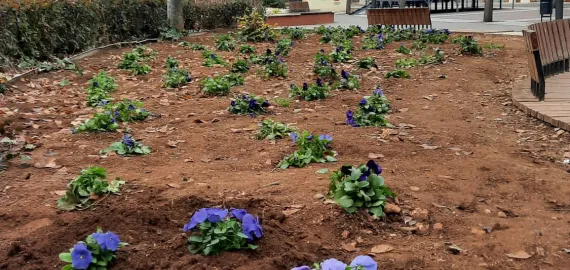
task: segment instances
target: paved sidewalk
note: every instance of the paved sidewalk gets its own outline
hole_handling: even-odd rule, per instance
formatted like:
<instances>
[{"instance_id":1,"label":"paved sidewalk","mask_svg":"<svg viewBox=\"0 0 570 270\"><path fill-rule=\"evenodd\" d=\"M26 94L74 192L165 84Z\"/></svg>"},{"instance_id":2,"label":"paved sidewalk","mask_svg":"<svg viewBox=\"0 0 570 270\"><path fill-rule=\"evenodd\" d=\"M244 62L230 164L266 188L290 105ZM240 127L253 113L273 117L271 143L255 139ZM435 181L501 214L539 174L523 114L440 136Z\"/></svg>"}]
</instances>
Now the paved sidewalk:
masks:
<instances>
[{"instance_id":1,"label":"paved sidewalk","mask_svg":"<svg viewBox=\"0 0 570 270\"><path fill-rule=\"evenodd\" d=\"M516 4L515 9L511 9L510 4L505 4L502 10L494 10L493 15L494 22L487 23L483 22L483 11L479 11L452 13L431 14L433 28L441 29L448 29L455 32L475 32L498 33L512 32L510 34L518 34L529 25L540 21L539 4ZM367 28L367 19L365 14L354 15L340 14L335 14L335 23L327 25L338 26L358 25L364 28ZM564 18L570 18L570 5L565 5L564 12ZM306 26L306 28L313 28L317 26Z\"/></svg>"}]
</instances>

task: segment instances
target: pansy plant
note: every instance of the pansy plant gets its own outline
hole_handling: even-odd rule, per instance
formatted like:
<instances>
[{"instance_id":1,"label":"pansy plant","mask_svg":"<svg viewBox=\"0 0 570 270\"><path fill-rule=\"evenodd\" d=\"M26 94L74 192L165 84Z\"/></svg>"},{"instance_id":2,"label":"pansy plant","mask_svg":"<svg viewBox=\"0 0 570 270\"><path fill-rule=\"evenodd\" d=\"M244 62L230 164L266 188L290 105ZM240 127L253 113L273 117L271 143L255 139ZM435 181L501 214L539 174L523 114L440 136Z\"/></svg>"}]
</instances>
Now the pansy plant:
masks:
<instances>
[{"instance_id":1,"label":"pansy plant","mask_svg":"<svg viewBox=\"0 0 570 270\"><path fill-rule=\"evenodd\" d=\"M248 61L244 59L239 59L241 60L238 60L232 64L231 69L230 71L233 73L247 73L249 70L250 69Z\"/></svg>"},{"instance_id":2,"label":"pansy plant","mask_svg":"<svg viewBox=\"0 0 570 270\"><path fill-rule=\"evenodd\" d=\"M202 54L202 55L205 60L203 64L203 66L210 67L217 66L215 65L222 66L226 66L227 64L223 59L216 54L211 51L207 50L205 50Z\"/></svg>"},{"instance_id":3,"label":"pansy plant","mask_svg":"<svg viewBox=\"0 0 570 270\"><path fill-rule=\"evenodd\" d=\"M372 57L366 57L357 61L356 66L360 69L370 69L373 67L377 69L378 69L378 66L375 59Z\"/></svg>"},{"instance_id":4,"label":"pansy plant","mask_svg":"<svg viewBox=\"0 0 570 270\"><path fill-rule=\"evenodd\" d=\"M268 59L264 66L263 73L265 79L269 79L271 77L276 77L287 78L288 71L288 67L284 60L281 58L277 59L279 60Z\"/></svg>"},{"instance_id":5,"label":"pansy plant","mask_svg":"<svg viewBox=\"0 0 570 270\"><path fill-rule=\"evenodd\" d=\"M289 126L284 123L275 121L268 118L259 124L259 129L254 138L261 140L266 139L272 141L277 139L281 139L287 137L291 133L296 131L295 129Z\"/></svg>"},{"instance_id":6,"label":"pansy plant","mask_svg":"<svg viewBox=\"0 0 570 270\"><path fill-rule=\"evenodd\" d=\"M366 164L355 167L348 165L342 166L340 170L333 172L330 178L329 190L328 195L333 199L345 210L349 213L353 213L360 209L365 209L376 218L382 217L384 214L383 208L388 198L392 198L396 196L384 183L384 179L381 175L382 169L375 161L369 160Z\"/></svg>"},{"instance_id":7,"label":"pansy plant","mask_svg":"<svg viewBox=\"0 0 570 270\"><path fill-rule=\"evenodd\" d=\"M329 94L330 90L329 86L325 85L322 80L318 78L315 84L311 84L303 83L302 87L298 87L296 84L291 84L290 89L290 97L298 97L308 101L320 99L325 99Z\"/></svg>"},{"instance_id":8,"label":"pansy plant","mask_svg":"<svg viewBox=\"0 0 570 270\"><path fill-rule=\"evenodd\" d=\"M267 107L271 106L267 100L261 97L257 97L252 94L241 94L231 99L230 104L228 111L233 114L246 114L254 116L260 114L267 113Z\"/></svg>"},{"instance_id":9,"label":"pansy plant","mask_svg":"<svg viewBox=\"0 0 570 270\"><path fill-rule=\"evenodd\" d=\"M288 56L291 48L294 43L291 39L287 38L281 38L277 43L275 51L277 56Z\"/></svg>"},{"instance_id":10,"label":"pansy plant","mask_svg":"<svg viewBox=\"0 0 570 270\"><path fill-rule=\"evenodd\" d=\"M195 212L188 223L184 225L183 231L189 234L188 241L188 248L190 252L194 254L201 253L205 255L213 255L227 250L250 249L255 249L258 247L252 244L255 240L260 239L263 235L263 231L259 221L259 217L255 217L243 209L231 209L231 210L216 208L202 208Z\"/></svg>"},{"instance_id":11,"label":"pansy plant","mask_svg":"<svg viewBox=\"0 0 570 270\"><path fill-rule=\"evenodd\" d=\"M335 50L330 53L331 59L332 57L333 62L336 62L345 63L352 59L351 52L351 50L346 48L346 47L341 46L337 46Z\"/></svg>"},{"instance_id":12,"label":"pansy plant","mask_svg":"<svg viewBox=\"0 0 570 270\"><path fill-rule=\"evenodd\" d=\"M371 35L364 38L362 42L363 46L363 49L367 49L378 50L384 49L384 42L385 42L383 34L380 34L376 35Z\"/></svg>"},{"instance_id":13,"label":"pansy plant","mask_svg":"<svg viewBox=\"0 0 570 270\"><path fill-rule=\"evenodd\" d=\"M124 54L122 59L118 67L121 69L130 70L133 75L142 75L150 73L151 69L147 64L142 64L139 62L147 61L151 60L155 58L157 53L151 49L150 49L145 46L138 46L130 52Z\"/></svg>"},{"instance_id":14,"label":"pansy plant","mask_svg":"<svg viewBox=\"0 0 570 270\"><path fill-rule=\"evenodd\" d=\"M66 191L65 195L60 198L57 203L58 209L67 211L71 211L77 209L83 209L87 208L91 205L91 201L96 199L103 195L111 193L117 194L121 185L126 183L118 178L110 183L107 182L106 177L106 169L99 167L90 167L87 169L82 170L78 176L67 185Z\"/></svg>"},{"instance_id":15,"label":"pansy plant","mask_svg":"<svg viewBox=\"0 0 570 270\"><path fill-rule=\"evenodd\" d=\"M289 134L293 141L299 147L294 153L287 156L279 163L278 168L285 169L289 167L303 167L311 163L316 163L335 162L334 153L331 148L332 138L330 135L324 135L314 136L307 131L300 132L294 132Z\"/></svg>"},{"instance_id":16,"label":"pansy plant","mask_svg":"<svg viewBox=\"0 0 570 270\"><path fill-rule=\"evenodd\" d=\"M338 77L337 73L332 64L330 56L325 54L323 49L321 49L321 51L315 55L315 61L313 69L313 71L319 78L323 78L327 79L332 80L336 79Z\"/></svg>"},{"instance_id":17,"label":"pansy plant","mask_svg":"<svg viewBox=\"0 0 570 270\"><path fill-rule=\"evenodd\" d=\"M76 127L72 129L72 133L91 132L97 132L116 131L119 127L114 115L109 111L105 111L100 113L96 113L90 118Z\"/></svg>"},{"instance_id":18,"label":"pansy plant","mask_svg":"<svg viewBox=\"0 0 570 270\"><path fill-rule=\"evenodd\" d=\"M395 51L399 53L407 55L411 53L411 50L405 47L403 43L400 43L400 45Z\"/></svg>"},{"instance_id":19,"label":"pansy plant","mask_svg":"<svg viewBox=\"0 0 570 270\"><path fill-rule=\"evenodd\" d=\"M401 69L406 69L414 67L418 65L418 60L417 60L413 58L403 58L401 59L397 59L395 64L396 68Z\"/></svg>"},{"instance_id":20,"label":"pansy plant","mask_svg":"<svg viewBox=\"0 0 570 270\"><path fill-rule=\"evenodd\" d=\"M81 241L74 245L68 253L60 253L59 258L68 264L63 267L62 270L105 270L109 268L111 264L116 258L116 252L121 248L129 244L121 241L115 233L109 231L104 233L99 227L96 232L88 236L85 241Z\"/></svg>"},{"instance_id":21,"label":"pansy plant","mask_svg":"<svg viewBox=\"0 0 570 270\"><path fill-rule=\"evenodd\" d=\"M114 103L115 104L110 104L105 107L108 111L113 112L112 114L116 121L123 122L130 122L141 121L145 120L148 116L152 115L152 113L143 108L143 102L134 101L129 99L125 99L120 102Z\"/></svg>"},{"instance_id":22,"label":"pansy plant","mask_svg":"<svg viewBox=\"0 0 570 270\"><path fill-rule=\"evenodd\" d=\"M232 86L232 84L228 79L223 76L216 76L214 77L208 77L200 82L200 87L202 91L207 95L214 96L224 96L228 94Z\"/></svg>"},{"instance_id":23,"label":"pansy plant","mask_svg":"<svg viewBox=\"0 0 570 270\"><path fill-rule=\"evenodd\" d=\"M410 78L410 76L408 72L405 70L398 69L390 71L385 74L385 78Z\"/></svg>"},{"instance_id":24,"label":"pansy plant","mask_svg":"<svg viewBox=\"0 0 570 270\"><path fill-rule=\"evenodd\" d=\"M340 89L346 89L350 90L357 89L359 88L359 84L358 77L354 75L352 75L348 72L342 69L341 74L341 80L335 83L335 88Z\"/></svg>"},{"instance_id":25,"label":"pansy plant","mask_svg":"<svg viewBox=\"0 0 570 270\"><path fill-rule=\"evenodd\" d=\"M306 37L307 30L303 28L297 27L293 28L290 28L287 34L288 34L291 39L296 40L305 39Z\"/></svg>"},{"instance_id":26,"label":"pansy plant","mask_svg":"<svg viewBox=\"0 0 570 270\"><path fill-rule=\"evenodd\" d=\"M232 34L222 34L217 36L214 42L216 49L222 51L231 51L235 50L236 46L235 39L230 35Z\"/></svg>"},{"instance_id":27,"label":"pansy plant","mask_svg":"<svg viewBox=\"0 0 570 270\"><path fill-rule=\"evenodd\" d=\"M167 69L167 73L163 76L163 87L170 89L177 88L183 86L188 83L192 81L192 79L189 72L183 69L178 68L178 64L174 65L174 62L170 63L166 62L167 67L169 64L173 66Z\"/></svg>"},{"instance_id":28,"label":"pansy plant","mask_svg":"<svg viewBox=\"0 0 570 270\"><path fill-rule=\"evenodd\" d=\"M306 266L295 267L290 270L377 270L378 266L377 262L369 256L362 255L358 256L348 265L336 259L332 258L325 260L320 263L315 263L312 267Z\"/></svg>"},{"instance_id":29,"label":"pansy plant","mask_svg":"<svg viewBox=\"0 0 570 270\"><path fill-rule=\"evenodd\" d=\"M430 55L428 54L423 55L418 61L419 63L423 65L434 64L440 64L444 62L445 60L445 55L443 51L438 48L435 48L433 54Z\"/></svg>"},{"instance_id":30,"label":"pansy plant","mask_svg":"<svg viewBox=\"0 0 570 270\"><path fill-rule=\"evenodd\" d=\"M420 31L418 39L424 43L439 44L441 44L445 42L448 38L451 33L448 29L439 30L433 29L427 29L423 31Z\"/></svg>"},{"instance_id":31,"label":"pansy plant","mask_svg":"<svg viewBox=\"0 0 570 270\"><path fill-rule=\"evenodd\" d=\"M246 44L242 44L244 45L241 45L239 49L240 53L245 54L250 54L255 53L255 48L252 46Z\"/></svg>"},{"instance_id":32,"label":"pansy plant","mask_svg":"<svg viewBox=\"0 0 570 270\"><path fill-rule=\"evenodd\" d=\"M179 67L179 61L174 58L170 56L168 56L165 62L165 67L167 70L174 69Z\"/></svg>"},{"instance_id":33,"label":"pansy plant","mask_svg":"<svg viewBox=\"0 0 570 270\"><path fill-rule=\"evenodd\" d=\"M137 141L129 134L125 134L121 141L112 143L110 146L100 151L101 154L106 154L110 152L114 152L121 156L130 155L146 155L151 153L151 149L147 146L145 146L141 143Z\"/></svg>"},{"instance_id":34,"label":"pansy plant","mask_svg":"<svg viewBox=\"0 0 570 270\"><path fill-rule=\"evenodd\" d=\"M87 92L88 92L93 89L97 88L102 90L108 93L116 90L118 86L115 82L115 79L108 74L107 72L103 71L101 71L91 79L88 82L88 87L86 88Z\"/></svg>"},{"instance_id":35,"label":"pansy plant","mask_svg":"<svg viewBox=\"0 0 570 270\"><path fill-rule=\"evenodd\" d=\"M358 109L355 114L352 110L347 111L346 115L347 117L347 124L353 127L374 126L386 126L390 127L391 125L386 119L385 115L391 110L391 106L388 100L384 95L383 91L379 87L375 90L374 90L371 96L366 96L362 99L360 101L358 105Z\"/></svg>"}]
</instances>

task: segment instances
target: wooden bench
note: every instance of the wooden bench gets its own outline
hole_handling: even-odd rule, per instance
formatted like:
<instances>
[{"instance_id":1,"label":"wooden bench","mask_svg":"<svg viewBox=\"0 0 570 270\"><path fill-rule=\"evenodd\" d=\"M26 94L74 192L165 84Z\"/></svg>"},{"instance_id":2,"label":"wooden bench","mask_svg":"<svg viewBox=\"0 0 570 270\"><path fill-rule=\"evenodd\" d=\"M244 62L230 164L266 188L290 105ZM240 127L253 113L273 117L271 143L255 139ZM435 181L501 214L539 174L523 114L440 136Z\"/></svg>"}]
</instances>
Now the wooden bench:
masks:
<instances>
[{"instance_id":1,"label":"wooden bench","mask_svg":"<svg viewBox=\"0 0 570 270\"><path fill-rule=\"evenodd\" d=\"M308 12L310 11L308 2L296 1L290 1L289 4L289 10L292 12Z\"/></svg>"},{"instance_id":2,"label":"wooden bench","mask_svg":"<svg viewBox=\"0 0 570 270\"><path fill-rule=\"evenodd\" d=\"M554 75L570 71L570 19L564 19L534 24L529 26L529 30L523 30L523 34L526 44L531 80L531 92L540 100L544 100L546 89L545 79Z\"/></svg>"},{"instance_id":3,"label":"wooden bench","mask_svg":"<svg viewBox=\"0 0 570 270\"><path fill-rule=\"evenodd\" d=\"M430 9L428 8L385 8L387 9L379 8L377 9L368 9L367 12L368 25L392 25L396 28L407 28L411 27L416 29L431 28L431 24Z\"/></svg>"}]
</instances>

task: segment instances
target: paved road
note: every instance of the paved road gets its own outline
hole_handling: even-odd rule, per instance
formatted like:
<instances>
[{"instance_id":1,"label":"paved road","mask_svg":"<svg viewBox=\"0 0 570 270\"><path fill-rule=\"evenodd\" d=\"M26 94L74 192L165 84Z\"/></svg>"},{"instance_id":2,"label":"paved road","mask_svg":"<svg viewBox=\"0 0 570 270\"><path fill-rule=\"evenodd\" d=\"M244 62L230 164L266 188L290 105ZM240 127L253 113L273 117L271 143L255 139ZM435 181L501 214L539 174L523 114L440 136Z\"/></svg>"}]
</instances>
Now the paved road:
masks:
<instances>
[{"instance_id":1,"label":"paved road","mask_svg":"<svg viewBox=\"0 0 570 270\"><path fill-rule=\"evenodd\" d=\"M483 22L483 11L464 12L456 13L432 14L432 23L434 28L442 29L446 28L452 31L485 32L513 32L513 34L518 34L530 24L540 22L539 4L516 4L515 9L511 9L511 5L507 3L502 10L495 10L493 14L494 22L487 23ZM364 28L367 26L367 19L365 14L357 15L335 14L335 23L329 25L334 26L341 25L345 26L352 25L359 25ZM565 18L570 18L570 5L566 4L564 10ZM315 26L308 26L309 29Z\"/></svg>"}]
</instances>

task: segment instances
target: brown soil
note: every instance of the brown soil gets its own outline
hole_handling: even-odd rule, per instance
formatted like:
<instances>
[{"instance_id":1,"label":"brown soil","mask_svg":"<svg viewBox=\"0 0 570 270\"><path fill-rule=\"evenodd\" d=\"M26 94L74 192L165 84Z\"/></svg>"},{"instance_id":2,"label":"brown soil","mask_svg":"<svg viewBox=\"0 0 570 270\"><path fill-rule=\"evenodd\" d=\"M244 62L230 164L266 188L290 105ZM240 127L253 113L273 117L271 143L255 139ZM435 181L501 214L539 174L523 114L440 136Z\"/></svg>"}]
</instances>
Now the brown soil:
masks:
<instances>
[{"instance_id":1,"label":"brown soil","mask_svg":"<svg viewBox=\"0 0 570 270\"><path fill-rule=\"evenodd\" d=\"M208 98L200 96L198 82L171 92L160 87L164 61L168 55L173 56L198 79L227 69L202 67L201 53L166 43L148 45L161 55L152 63L152 74L134 78L116 68L121 55L132 48L105 51L80 62L87 72L79 78L66 71L47 73L16 84L17 88L0 98L0 105L16 115L0 115L11 122L5 130L41 143L41 147L31 152L33 163L41 163L51 157L62 168L40 168L14 163L1 175L0 210L0 269L43 269L62 267L57 255L95 230L97 226L114 232L131 245L120 252L114 269L283 269L332 257L347 261L379 244L391 244L395 250L374 256L384 269L568 269L570 255L560 250L570 247L570 195L569 174L560 162L569 149L569 136L524 115L510 105L510 88L527 73L523 41L520 37L476 36L480 41L506 45L493 56L477 57L458 55L458 47L452 43L440 46L448 56L444 65L415 67L409 71L413 79L384 79L383 74L401 56L393 51L399 44L391 44L383 51L355 51L357 58L372 54L383 67L377 72L354 72L363 75L359 91L337 91L325 101L293 102L291 108L275 107L270 117L319 134L332 134L338 155L339 163L313 164L303 169L273 170L279 160L296 149L288 139L272 143L252 139L252 131L233 133L232 129L252 128L265 117L232 116L224 111L229 103L228 97ZM152 148L152 154L144 157L98 157L98 151L121 138L120 133L69 134L70 123L80 116L94 112L85 107L84 83L101 68L118 77L119 89L113 96L143 100L147 108L162 117L130 125L133 136ZM341 165L366 163L369 153L384 154L381 160L387 185L397 192L399 205L408 216L416 207L429 210L427 220L418 220L415 233L404 231L403 216L392 216L380 221L370 220L364 212L350 216L337 206L314 198L317 193L327 194L328 177L314 172L321 168L338 169ZM246 208L261 217L265 233L256 251L226 252L216 256L191 255L186 248L182 227L197 208L217 206ZM121 196L110 196L87 211L60 212L55 209L59 191L82 169L90 165L105 166L111 178L120 177L128 181ZM319 45L317 35L296 44L287 60L291 70L289 79L264 81L251 70L244 86L233 88L235 92L245 91L270 98L288 96L288 84L314 80L311 69L313 55L322 47L330 50L330 45ZM370 94L377 84L381 85L394 107L390 120L398 129L352 128L343 124L346 110L355 107L362 96ZM523 250L532 255L530 259L512 259L505 255ZM287 217L281 212L291 205L302 205L301 210ZM212 36L206 35L186 39L212 45ZM445 248L451 243L463 249L458 256ZM57 83L65 78L71 79L71 86L60 87ZM167 146L169 140L185 140L174 148ZM235 58L235 53L219 52L226 60ZM271 44L256 44L258 51L264 51ZM485 233L482 228L497 225L491 233ZM422 144L440 147L434 150L424 149ZM506 218L499 217L499 211L506 212Z\"/></svg>"}]
</instances>

